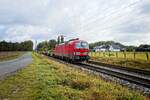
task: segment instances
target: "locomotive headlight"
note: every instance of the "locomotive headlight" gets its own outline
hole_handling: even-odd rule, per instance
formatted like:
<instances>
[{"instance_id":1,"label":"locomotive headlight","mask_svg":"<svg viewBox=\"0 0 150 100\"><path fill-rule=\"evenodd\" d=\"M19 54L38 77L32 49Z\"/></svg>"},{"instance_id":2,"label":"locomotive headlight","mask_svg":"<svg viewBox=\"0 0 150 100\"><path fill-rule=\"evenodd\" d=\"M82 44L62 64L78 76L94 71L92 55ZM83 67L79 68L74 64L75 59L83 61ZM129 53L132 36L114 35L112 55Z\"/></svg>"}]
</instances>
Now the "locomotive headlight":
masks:
<instances>
[{"instance_id":1,"label":"locomotive headlight","mask_svg":"<svg viewBox=\"0 0 150 100\"><path fill-rule=\"evenodd\" d=\"M79 55L83 54L84 55L88 55L88 52L81 52L83 53L79 52L74 52L74 55Z\"/></svg>"},{"instance_id":2,"label":"locomotive headlight","mask_svg":"<svg viewBox=\"0 0 150 100\"><path fill-rule=\"evenodd\" d=\"M78 52L74 52L74 55L80 55L82 53Z\"/></svg>"},{"instance_id":3,"label":"locomotive headlight","mask_svg":"<svg viewBox=\"0 0 150 100\"><path fill-rule=\"evenodd\" d=\"M78 52L75 52L76 55L80 55L82 53Z\"/></svg>"}]
</instances>

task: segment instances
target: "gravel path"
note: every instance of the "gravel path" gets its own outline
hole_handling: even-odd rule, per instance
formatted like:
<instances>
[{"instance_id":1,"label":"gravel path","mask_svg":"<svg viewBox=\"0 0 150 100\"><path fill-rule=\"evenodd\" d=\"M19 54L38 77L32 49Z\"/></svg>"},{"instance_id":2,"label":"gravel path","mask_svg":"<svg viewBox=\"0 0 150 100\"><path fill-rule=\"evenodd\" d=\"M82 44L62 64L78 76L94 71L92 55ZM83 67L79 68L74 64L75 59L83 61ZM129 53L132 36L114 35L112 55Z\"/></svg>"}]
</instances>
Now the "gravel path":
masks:
<instances>
[{"instance_id":1,"label":"gravel path","mask_svg":"<svg viewBox=\"0 0 150 100\"><path fill-rule=\"evenodd\" d=\"M20 57L16 59L8 61L0 62L0 77L2 77L9 74L14 72L22 68L27 66L32 63L33 59L32 58L32 54L33 53L29 52Z\"/></svg>"}]
</instances>

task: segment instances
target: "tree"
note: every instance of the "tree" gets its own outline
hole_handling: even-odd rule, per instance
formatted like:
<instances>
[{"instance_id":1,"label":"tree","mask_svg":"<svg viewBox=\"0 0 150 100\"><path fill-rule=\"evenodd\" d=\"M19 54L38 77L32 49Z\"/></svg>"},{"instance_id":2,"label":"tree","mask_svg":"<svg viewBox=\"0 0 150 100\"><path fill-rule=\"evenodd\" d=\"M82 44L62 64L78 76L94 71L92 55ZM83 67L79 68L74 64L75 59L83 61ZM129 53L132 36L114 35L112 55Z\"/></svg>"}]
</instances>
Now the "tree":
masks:
<instances>
[{"instance_id":1,"label":"tree","mask_svg":"<svg viewBox=\"0 0 150 100\"><path fill-rule=\"evenodd\" d=\"M135 51L136 47L134 46L126 46L126 51L132 52Z\"/></svg>"},{"instance_id":2,"label":"tree","mask_svg":"<svg viewBox=\"0 0 150 100\"><path fill-rule=\"evenodd\" d=\"M15 43L3 41L0 42L0 51L32 51L33 49L33 43L30 39L29 41L27 41L19 43L17 42Z\"/></svg>"},{"instance_id":3,"label":"tree","mask_svg":"<svg viewBox=\"0 0 150 100\"><path fill-rule=\"evenodd\" d=\"M38 44L37 47L38 52L39 51L43 51L52 50L55 46L57 43L57 41L53 39L52 40L46 41L44 41Z\"/></svg>"},{"instance_id":4,"label":"tree","mask_svg":"<svg viewBox=\"0 0 150 100\"><path fill-rule=\"evenodd\" d=\"M61 37L61 43L64 43L64 36L63 35L59 36Z\"/></svg>"},{"instance_id":5,"label":"tree","mask_svg":"<svg viewBox=\"0 0 150 100\"><path fill-rule=\"evenodd\" d=\"M52 50L55 46L57 43L57 41L53 39L48 41L50 42L48 43L49 45L49 49Z\"/></svg>"},{"instance_id":6,"label":"tree","mask_svg":"<svg viewBox=\"0 0 150 100\"><path fill-rule=\"evenodd\" d=\"M145 44L141 44L136 50L137 51L150 51L150 45Z\"/></svg>"},{"instance_id":7,"label":"tree","mask_svg":"<svg viewBox=\"0 0 150 100\"><path fill-rule=\"evenodd\" d=\"M59 45L60 43L60 36L58 36L57 41Z\"/></svg>"}]
</instances>

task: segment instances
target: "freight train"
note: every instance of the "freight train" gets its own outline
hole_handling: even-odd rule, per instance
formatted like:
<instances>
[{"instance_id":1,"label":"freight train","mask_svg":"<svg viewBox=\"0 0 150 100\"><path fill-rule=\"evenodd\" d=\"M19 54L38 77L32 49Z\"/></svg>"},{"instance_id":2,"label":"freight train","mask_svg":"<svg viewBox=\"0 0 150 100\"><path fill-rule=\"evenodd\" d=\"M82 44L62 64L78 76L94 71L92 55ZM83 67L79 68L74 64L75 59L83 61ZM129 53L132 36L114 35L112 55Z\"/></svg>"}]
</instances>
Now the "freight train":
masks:
<instances>
[{"instance_id":1,"label":"freight train","mask_svg":"<svg viewBox=\"0 0 150 100\"><path fill-rule=\"evenodd\" d=\"M90 57L89 56L89 50L90 52L89 47L89 45L86 41L80 40L77 38L78 39L73 39L66 42L65 43L57 44L54 49L52 53L52 56L65 60L71 61L74 62L79 62L88 61Z\"/></svg>"}]
</instances>

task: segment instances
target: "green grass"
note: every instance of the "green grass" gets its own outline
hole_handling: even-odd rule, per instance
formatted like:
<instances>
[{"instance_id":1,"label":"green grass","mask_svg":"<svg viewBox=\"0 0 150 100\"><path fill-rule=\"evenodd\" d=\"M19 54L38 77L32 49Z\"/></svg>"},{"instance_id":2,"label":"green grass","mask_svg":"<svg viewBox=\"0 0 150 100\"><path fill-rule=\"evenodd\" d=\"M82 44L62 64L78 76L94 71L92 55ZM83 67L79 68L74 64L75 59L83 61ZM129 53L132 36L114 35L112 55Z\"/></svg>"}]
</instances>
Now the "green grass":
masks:
<instances>
[{"instance_id":1,"label":"green grass","mask_svg":"<svg viewBox=\"0 0 150 100\"><path fill-rule=\"evenodd\" d=\"M34 63L24 69L20 71L16 74L7 78L7 79L0 81L0 98L7 100L11 99L14 100L148 100L149 98L142 95L136 91L133 91L114 83L108 82L102 79L100 79L100 77L72 67L67 66L51 60L41 55L33 53L33 55Z\"/></svg>"},{"instance_id":2,"label":"green grass","mask_svg":"<svg viewBox=\"0 0 150 100\"><path fill-rule=\"evenodd\" d=\"M0 62L3 61L5 61L15 59L19 57L25 53L26 52L17 52L13 51L15 52L0 52Z\"/></svg>"},{"instance_id":3,"label":"green grass","mask_svg":"<svg viewBox=\"0 0 150 100\"><path fill-rule=\"evenodd\" d=\"M91 60L95 60L101 62L114 65L118 65L120 66L134 68L139 69L146 70L150 71L150 58L149 59L148 61L147 59L146 52L135 52L135 55L134 52L126 52L124 55L124 52L117 52L117 55L116 52L96 52L91 54L90 52ZM148 53L149 57L150 57L150 53ZM126 59L125 57L126 55Z\"/></svg>"}]
</instances>

